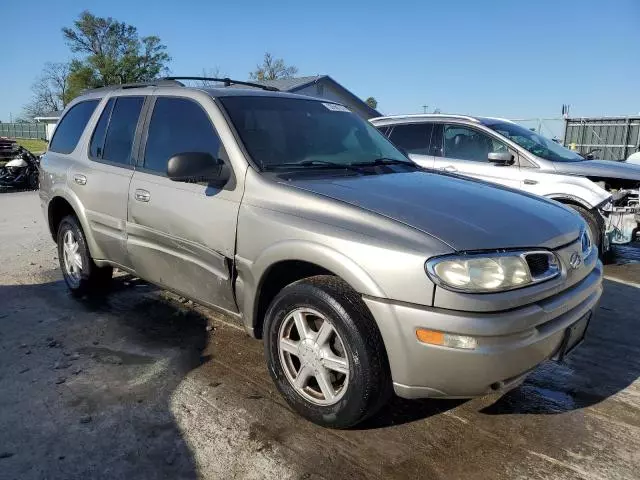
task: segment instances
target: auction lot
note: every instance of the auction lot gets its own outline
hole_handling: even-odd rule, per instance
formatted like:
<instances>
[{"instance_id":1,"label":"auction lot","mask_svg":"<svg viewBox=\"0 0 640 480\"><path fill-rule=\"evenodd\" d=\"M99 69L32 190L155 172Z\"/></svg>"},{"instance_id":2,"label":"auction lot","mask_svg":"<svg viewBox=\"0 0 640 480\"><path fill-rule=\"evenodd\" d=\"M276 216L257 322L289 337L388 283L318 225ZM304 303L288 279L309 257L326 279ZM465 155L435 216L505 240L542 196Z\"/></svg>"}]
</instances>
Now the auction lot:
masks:
<instances>
[{"instance_id":1,"label":"auction lot","mask_svg":"<svg viewBox=\"0 0 640 480\"><path fill-rule=\"evenodd\" d=\"M57 253L41 212L37 192L0 193L0 479L143 478L276 478L280 479L359 478L613 479L638 478L640 455L640 264L624 263L606 267L605 293L597 316L591 323L585 343L563 364L547 363L534 372L522 386L506 394L465 401L393 401L379 415L353 431L334 431L315 426L292 412L275 390L264 364L261 342L249 338L229 320L128 276L118 276L111 294L106 299L76 300L69 296L58 268Z\"/></svg>"}]
</instances>

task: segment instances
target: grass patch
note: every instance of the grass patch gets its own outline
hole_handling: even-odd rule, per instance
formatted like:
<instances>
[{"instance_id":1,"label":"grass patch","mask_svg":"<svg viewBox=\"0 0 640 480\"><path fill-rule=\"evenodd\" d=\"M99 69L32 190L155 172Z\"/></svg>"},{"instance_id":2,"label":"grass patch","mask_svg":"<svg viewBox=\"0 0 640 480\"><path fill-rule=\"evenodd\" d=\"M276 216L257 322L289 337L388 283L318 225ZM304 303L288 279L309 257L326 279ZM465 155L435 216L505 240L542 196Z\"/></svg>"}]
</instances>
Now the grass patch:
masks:
<instances>
[{"instance_id":1,"label":"grass patch","mask_svg":"<svg viewBox=\"0 0 640 480\"><path fill-rule=\"evenodd\" d=\"M18 144L29 150L32 153L41 153L47 150L47 145L44 140L36 139L24 139L19 138L15 139Z\"/></svg>"}]
</instances>

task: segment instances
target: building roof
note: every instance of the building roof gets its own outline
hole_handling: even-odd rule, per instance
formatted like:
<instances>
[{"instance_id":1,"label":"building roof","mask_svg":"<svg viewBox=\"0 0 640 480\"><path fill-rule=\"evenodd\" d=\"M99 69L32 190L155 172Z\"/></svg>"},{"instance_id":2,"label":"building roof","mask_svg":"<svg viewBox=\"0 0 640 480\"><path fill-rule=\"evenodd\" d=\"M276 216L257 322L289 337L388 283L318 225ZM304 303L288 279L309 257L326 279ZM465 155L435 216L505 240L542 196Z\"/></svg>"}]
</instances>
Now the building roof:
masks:
<instances>
[{"instance_id":1,"label":"building roof","mask_svg":"<svg viewBox=\"0 0 640 480\"><path fill-rule=\"evenodd\" d=\"M322 82L327 82L333 84L334 87L342 90L346 97L350 97L353 102L357 102L361 104L363 110L367 111L371 117L380 117L380 112L372 108L365 102L329 76L327 75L316 75L314 76L296 77L292 78L271 80L253 81L256 83L277 88L281 91L293 93L315 83Z\"/></svg>"},{"instance_id":2,"label":"building roof","mask_svg":"<svg viewBox=\"0 0 640 480\"><path fill-rule=\"evenodd\" d=\"M41 115L34 117L34 120L37 121L51 120L55 120L59 119L62 113L62 111L53 111L51 112L45 113Z\"/></svg>"},{"instance_id":3,"label":"building roof","mask_svg":"<svg viewBox=\"0 0 640 480\"><path fill-rule=\"evenodd\" d=\"M329 76L323 75L314 75L316 76L295 77L282 79L268 80L254 80L254 82L260 84L277 88L282 91L291 92L305 87L319 80Z\"/></svg>"}]
</instances>

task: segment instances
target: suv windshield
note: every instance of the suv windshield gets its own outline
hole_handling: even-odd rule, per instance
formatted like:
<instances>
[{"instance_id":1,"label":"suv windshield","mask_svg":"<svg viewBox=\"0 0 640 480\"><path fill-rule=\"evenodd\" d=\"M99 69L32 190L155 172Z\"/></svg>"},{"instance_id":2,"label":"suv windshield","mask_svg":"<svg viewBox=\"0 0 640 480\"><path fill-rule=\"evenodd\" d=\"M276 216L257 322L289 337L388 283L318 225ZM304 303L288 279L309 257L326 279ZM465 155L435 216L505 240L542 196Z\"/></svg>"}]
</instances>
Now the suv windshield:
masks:
<instances>
[{"instance_id":1,"label":"suv windshield","mask_svg":"<svg viewBox=\"0 0 640 480\"><path fill-rule=\"evenodd\" d=\"M273 170L287 168L344 168L397 163L413 164L376 129L341 105L320 101L281 97L231 96L219 98L229 115L241 139L253 160L264 170Z\"/></svg>"},{"instance_id":2,"label":"suv windshield","mask_svg":"<svg viewBox=\"0 0 640 480\"><path fill-rule=\"evenodd\" d=\"M505 122L494 122L490 123L485 123L486 126L511 140L531 153L539 157L550 161L565 162L573 162L585 160L580 155L547 138L516 124Z\"/></svg>"}]
</instances>

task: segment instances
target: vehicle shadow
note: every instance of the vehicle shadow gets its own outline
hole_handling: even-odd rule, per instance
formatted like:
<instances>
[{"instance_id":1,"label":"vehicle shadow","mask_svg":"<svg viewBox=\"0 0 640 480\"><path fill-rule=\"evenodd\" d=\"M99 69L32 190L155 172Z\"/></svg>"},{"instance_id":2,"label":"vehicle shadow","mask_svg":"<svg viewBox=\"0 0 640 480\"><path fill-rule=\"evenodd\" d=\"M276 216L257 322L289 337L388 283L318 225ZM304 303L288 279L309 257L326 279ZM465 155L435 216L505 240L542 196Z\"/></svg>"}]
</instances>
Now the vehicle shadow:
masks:
<instances>
[{"instance_id":1,"label":"vehicle shadow","mask_svg":"<svg viewBox=\"0 0 640 480\"><path fill-rule=\"evenodd\" d=\"M512 414L557 414L594 405L616 394L631 385L640 375L640 337L638 333L638 321L640 314L639 289L625 284L605 280L605 291L599 308L591 322L585 340L564 363L546 362L533 372L521 386L505 394L492 404L480 411L489 415Z\"/></svg>"},{"instance_id":2,"label":"vehicle shadow","mask_svg":"<svg viewBox=\"0 0 640 480\"><path fill-rule=\"evenodd\" d=\"M357 425L353 430L368 430L400 425L428 418L456 408L463 404L468 400L439 400L429 399L407 400L394 395L386 405L374 416Z\"/></svg>"},{"instance_id":3,"label":"vehicle shadow","mask_svg":"<svg viewBox=\"0 0 640 480\"><path fill-rule=\"evenodd\" d=\"M0 285L0 403L2 410L0 417L0 448L3 475L7 478L151 478L197 478L197 467L192 453L172 413L172 395L187 374L208 359L201 355L208 342L207 319L178 303L159 301L156 295L140 295L140 291L151 292L156 288L127 276L116 278L108 298L91 297L78 300L71 297L58 274L50 272L40 285Z\"/></svg>"}]
</instances>

